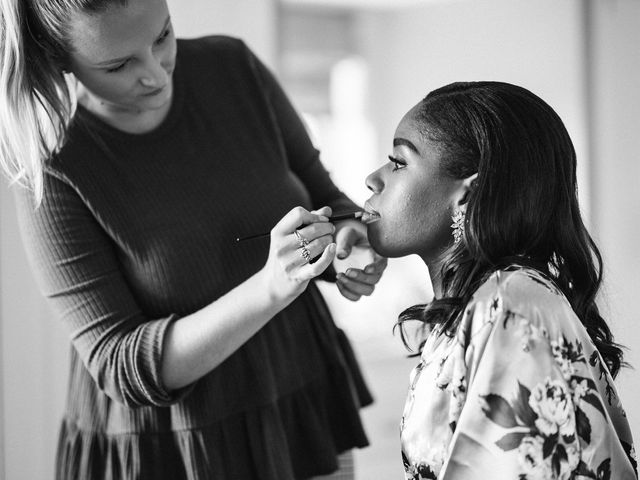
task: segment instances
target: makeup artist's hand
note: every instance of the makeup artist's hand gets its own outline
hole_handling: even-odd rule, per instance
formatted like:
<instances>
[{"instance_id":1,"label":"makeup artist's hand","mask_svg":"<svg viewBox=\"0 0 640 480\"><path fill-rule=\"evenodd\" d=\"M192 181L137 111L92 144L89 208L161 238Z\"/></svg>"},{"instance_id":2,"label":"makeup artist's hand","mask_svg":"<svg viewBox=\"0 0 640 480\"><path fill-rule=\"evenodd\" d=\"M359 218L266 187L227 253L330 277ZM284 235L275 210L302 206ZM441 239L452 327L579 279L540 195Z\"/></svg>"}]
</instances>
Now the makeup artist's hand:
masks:
<instances>
[{"instance_id":1,"label":"makeup artist's hand","mask_svg":"<svg viewBox=\"0 0 640 480\"><path fill-rule=\"evenodd\" d=\"M262 270L265 275L265 285L276 302L289 303L305 290L310 280L322 273L331 263L335 256L336 246L333 242L334 225L328 222L328 218L331 214L331 209L326 207L310 212L301 207L296 207L286 214L271 230L269 255L266 263ZM303 248L302 239L306 240L307 244ZM305 249L308 253L308 259L304 256ZM308 260L318 259L311 264Z\"/></svg>"},{"instance_id":2,"label":"makeup artist's hand","mask_svg":"<svg viewBox=\"0 0 640 480\"><path fill-rule=\"evenodd\" d=\"M337 258L342 259L347 258L351 253L354 247L369 249L374 260L362 269L351 267L344 272L337 273L336 284L341 294L346 298L353 301L359 300L363 295L368 296L372 294L387 265L387 259L377 254L369 245L367 238L366 226L362 222L354 220L347 220L338 224L336 234Z\"/></svg>"}]
</instances>

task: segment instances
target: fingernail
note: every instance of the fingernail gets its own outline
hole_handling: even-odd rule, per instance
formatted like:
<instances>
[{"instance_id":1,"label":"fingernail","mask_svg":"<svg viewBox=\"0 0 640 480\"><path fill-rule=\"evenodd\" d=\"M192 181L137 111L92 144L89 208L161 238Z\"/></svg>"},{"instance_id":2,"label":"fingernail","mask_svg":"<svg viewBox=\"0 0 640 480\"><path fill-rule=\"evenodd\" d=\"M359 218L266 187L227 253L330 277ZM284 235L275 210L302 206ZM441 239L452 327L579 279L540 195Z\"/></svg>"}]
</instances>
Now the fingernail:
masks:
<instances>
[{"instance_id":1,"label":"fingernail","mask_svg":"<svg viewBox=\"0 0 640 480\"><path fill-rule=\"evenodd\" d=\"M347 257L346 252L341 251L341 252L338 253L337 256L338 259L343 259Z\"/></svg>"},{"instance_id":2,"label":"fingernail","mask_svg":"<svg viewBox=\"0 0 640 480\"><path fill-rule=\"evenodd\" d=\"M336 249L336 245L337 244L333 243L328 246L329 252L330 253L332 254L335 253Z\"/></svg>"},{"instance_id":3,"label":"fingernail","mask_svg":"<svg viewBox=\"0 0 640 480\"><path fill-rule=\"evenodd\" d=\"M357 273L353 270L349 269L348 271L347 269L346 275L351 278L353 278L357 276Z\"/></svg>"},{"instance_id":4,"label":"fingernail","mask_svg":"<svg viewBox=\"0 0 640 480\"><path fill-rule=\"evenodd\" d=\"M367 266L366 266L364 270L366 274L367 273L373 273L374 269L374 267L370 265L369 265Z\"/></svg>"}]
</instances>

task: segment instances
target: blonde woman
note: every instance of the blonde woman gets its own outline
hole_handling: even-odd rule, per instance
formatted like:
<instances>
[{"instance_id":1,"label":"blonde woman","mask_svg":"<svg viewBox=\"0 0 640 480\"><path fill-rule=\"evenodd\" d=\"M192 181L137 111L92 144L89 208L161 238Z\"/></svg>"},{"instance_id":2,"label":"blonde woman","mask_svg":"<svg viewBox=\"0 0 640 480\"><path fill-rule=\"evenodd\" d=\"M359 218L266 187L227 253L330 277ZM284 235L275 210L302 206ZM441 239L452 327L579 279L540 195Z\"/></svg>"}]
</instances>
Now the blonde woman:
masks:
<instances>
[{"instance_id":1,"label":"blonde woman","mask_svg":"<svg viewBox=\"0 0 640 480\"><path fill-rule=\"evenodd\" d=\"M1 0L0 162L14 184L24 242L39 285L68 329L73 344L68 402L60 433L56 471L58 479L241 479L286 480L312 478L334 472L334 478L353 478L350 450L368 444L357 410L371 400L345 336L334 323L313 280L329 270L334 256L347 256L354 244L366 241L364 224L356 221L329 222L330 214L358 209L330 180L298 117L272 75L241 41L227 37L175 40L166 0ZM379 257L370 266L333 277L344 296L353 300L371 294L387 262ZM271 230L270 239L236 243L236 237Z\"/></svg>"}]
</instances>

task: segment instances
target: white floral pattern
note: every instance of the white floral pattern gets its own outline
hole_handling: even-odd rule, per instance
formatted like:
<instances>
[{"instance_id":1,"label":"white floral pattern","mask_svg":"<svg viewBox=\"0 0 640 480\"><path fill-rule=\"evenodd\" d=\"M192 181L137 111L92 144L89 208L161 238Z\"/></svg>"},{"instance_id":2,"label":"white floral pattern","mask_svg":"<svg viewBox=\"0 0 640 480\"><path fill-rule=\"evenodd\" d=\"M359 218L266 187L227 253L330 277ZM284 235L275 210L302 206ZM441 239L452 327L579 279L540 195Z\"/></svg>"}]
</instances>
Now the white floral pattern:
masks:
<instances>
[{"instance_id":1,"label":"white floral pattern","mask_svg":"<svg viewBox=\"0 0 640 480\"><path fill-rule=\"evenodd\" d=\"M531 480L547 480L551 475L551 470L544 458L543 450L544 442L543 438L539 436L530 436L524 438L518 448L518 461L524 475Z\"/></svg>"},{"instance_id":2,"label":"white floral pattern","mask_svg":"<svg viewBox=\"0 0 640 480\"><path fill-rule=\"evenodd\" d=\"M548 378L543 383L537 384L531 392L529 399L529 405L538 417L535 421L535 425L541 433L547 436L558 434L568 436L575 433L575 428L574 409L571 396L562 382Z\"/></svg>"},{"instance_id":3,"label":"white floral pattern","mask_svg":"<svg viewBox=\"0 0 640 480\"><path fill-rule=\"evenodd\" d=\"M570 305L550 280L533 270L514 268L495 274L479 289L465 311L456 336L446 341L427 341L420 365L414 370L401 426L402 456L407 480L435 480L488 478L525 480L572 479L577 478L603 480L637 478L637 462L630 431L608 370Z\"/></svg>"}]
</instances>

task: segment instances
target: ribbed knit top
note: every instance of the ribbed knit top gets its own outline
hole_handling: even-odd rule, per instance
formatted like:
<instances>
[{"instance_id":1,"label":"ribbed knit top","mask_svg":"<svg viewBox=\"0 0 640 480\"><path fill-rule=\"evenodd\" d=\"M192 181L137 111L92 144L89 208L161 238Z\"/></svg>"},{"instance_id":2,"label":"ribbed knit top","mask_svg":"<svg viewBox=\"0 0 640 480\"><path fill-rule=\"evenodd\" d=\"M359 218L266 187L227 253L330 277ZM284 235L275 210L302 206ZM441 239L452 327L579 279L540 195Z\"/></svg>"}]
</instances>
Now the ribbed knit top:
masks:
<instances>
[{"instance_id":1,"label":"ribbed knit top","mask_svg":"<svg viewBox=\"0 0 640 480\"><path fill-rule=\"evenodd\" d=\"M292 480L330 472L336 467L336 453L367 444L358 413L359 406L371 401L348 343L332 320L323 299L314 284L211 373L181 391L168 391L162 383L160 373L164 333L171 322L208 305L261 268L268 257L268 239L237 243L236 237L268 230L295 205L314 208L329 204L337 212L355 207L331 181L294 110L272 75L241 41L221 36L179 41L174 80L174 96L168 116L158 128L146 134L127 134L106 124L79 106L66 145L46 166L44 203L35 211L29 191L17 190L17 203L24 242L39 285L68 329L73 346L67 409L60 436L57 478L239 479Z\"/></svg>"}]
</instances>

